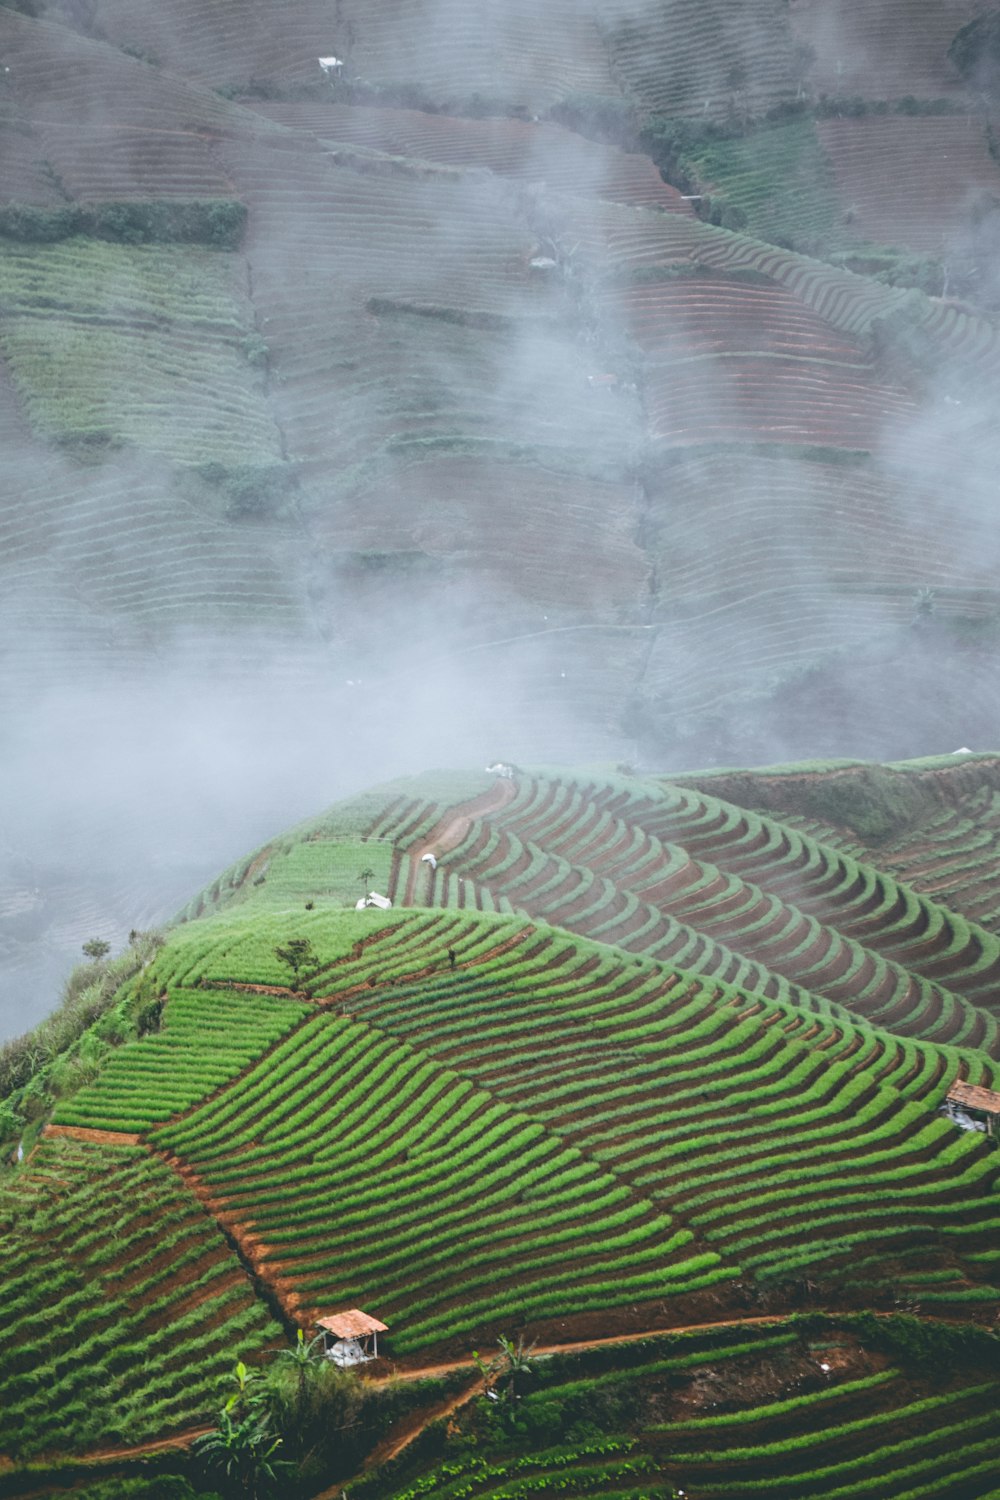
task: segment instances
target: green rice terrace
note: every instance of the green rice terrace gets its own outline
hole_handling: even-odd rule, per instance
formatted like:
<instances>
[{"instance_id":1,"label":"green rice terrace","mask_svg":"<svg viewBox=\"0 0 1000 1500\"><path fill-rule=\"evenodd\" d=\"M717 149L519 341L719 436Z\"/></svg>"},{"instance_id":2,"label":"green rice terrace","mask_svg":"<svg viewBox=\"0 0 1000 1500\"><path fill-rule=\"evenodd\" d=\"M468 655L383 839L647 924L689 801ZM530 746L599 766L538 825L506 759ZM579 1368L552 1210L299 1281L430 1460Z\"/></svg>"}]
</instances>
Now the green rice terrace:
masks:
<instances>
[{"instance_id":1,"label":"green rice terrace","mask_svg":"<svg viewBox=\"0 0 1000 1500\"><path fill-rule=\"evenodd\" d=\"M512 766L405 778L338 804L244 858L192 901L162 941L138 935L121 959L95 954L85 976L103 998L75 1022L57 1017L1 1056L6 1169L0 1187L5 1352L0 1363L0 1495L169 1496L228 1493L383 1497L569 1495L983 1500L1000 1492L998 1298L1000 1206L1000 907L996 895L1000 757L985 755L878 766L848 761L665 778Z\"/></svg>"}]
</instances>

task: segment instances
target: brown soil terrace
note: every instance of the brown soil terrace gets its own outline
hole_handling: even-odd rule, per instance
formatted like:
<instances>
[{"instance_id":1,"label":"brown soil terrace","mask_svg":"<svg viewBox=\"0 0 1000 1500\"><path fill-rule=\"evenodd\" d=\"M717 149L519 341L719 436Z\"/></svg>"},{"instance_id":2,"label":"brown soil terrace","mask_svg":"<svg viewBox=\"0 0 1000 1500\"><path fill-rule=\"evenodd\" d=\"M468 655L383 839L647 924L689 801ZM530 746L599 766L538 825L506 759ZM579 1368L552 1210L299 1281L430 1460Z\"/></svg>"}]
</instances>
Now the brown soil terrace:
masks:
<instances>
[{"instance_id":1,"label":"brown soil terrace","mask_svg":"<svg viewBox=\"0 0 1000 1500\"><path fill-rule=\"evenodd\" d=\"M46 1124L41 1134L46 1137L60 1137L85 1142L108 1145L139 1145L144 1144L140 1135L136 1133L109 1131L85 1127L62 1125Z\"/></svg>"}]
</instances>

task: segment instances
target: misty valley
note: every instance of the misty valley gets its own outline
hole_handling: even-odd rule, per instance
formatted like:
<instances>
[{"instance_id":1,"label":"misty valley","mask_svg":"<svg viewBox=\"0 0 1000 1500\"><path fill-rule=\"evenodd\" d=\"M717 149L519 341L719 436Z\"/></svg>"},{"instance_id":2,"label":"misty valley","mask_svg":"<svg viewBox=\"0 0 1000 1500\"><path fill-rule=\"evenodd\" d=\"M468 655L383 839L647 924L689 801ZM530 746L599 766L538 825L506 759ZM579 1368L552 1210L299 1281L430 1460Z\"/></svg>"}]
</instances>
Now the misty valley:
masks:
<instances>
[{"instance_id":1,"label":"misty valley","mask_svg":"<svg viewBox=\"0 0 1000 1500\"><path fill-rule=\"evenodd\" d=\"M996 1411L1000 1365L1000 738L996 392L1000 363L1000 8L975 0L248 0L0 0L0 681L6 794L0 815L0 1496L135 1500L583 1496L724 1500L988 1500L1000 1493Z\"/></svg>"}]
</instances>

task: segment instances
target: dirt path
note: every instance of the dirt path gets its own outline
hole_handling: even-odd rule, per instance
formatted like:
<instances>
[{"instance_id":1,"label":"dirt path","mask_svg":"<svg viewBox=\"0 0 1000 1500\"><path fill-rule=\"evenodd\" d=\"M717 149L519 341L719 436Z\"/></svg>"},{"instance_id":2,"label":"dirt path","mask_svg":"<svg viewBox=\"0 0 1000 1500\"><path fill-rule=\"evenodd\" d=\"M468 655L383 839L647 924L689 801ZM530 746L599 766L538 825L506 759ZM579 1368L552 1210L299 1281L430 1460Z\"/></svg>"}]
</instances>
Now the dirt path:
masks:
<instances>
[{"instance_id":1,"label":"dirt path","mask_svg":"<svg viewBox=\"0 0 1000 1500\"><path fill-rule=\"evenodd\" d=\"M49 1454L34 1462L53 1467L63 1465L72 1470L93 1470L95 1475L161 1453L188 1448L197 1438L215 1429L203 1425L163 1438L135 1445L99 1449L84 1455L73 1455L60 1453ZM64 1495L75 1493L82 1480L77 1473L67 1477L64 1484L57 1479L41 1480L34 1486L8 1493L20 1495L21 1500L35 1500L35 1497ZM18 1472L11 1460L0 1458L0 1475L8 1481ZM31 1476L25 1472L24 1477L30 1483ZM92 1477L88 1476L86 1483L92 1482Z\"/></svg>"},{"instance_id":2,"label":"dirt path","mask_svg":"<svg viewBox=\"0 0 1000 1500\"><path fill-rule=\"evenodd\" d=\"M561 1343L535 1346L535 1357L582 1351L606 1346L627 1344L653 1338L725 1328L772 1324L787 1321L788 1312L669 1326L658 1326L633 1332ZM381 1384L393 1379L411 1380L443 1376L465 1368L474 1369L474 1361L469 1357L456 1361L396 1372L392 1375L381 1377L375 1383Z\"/></svg>"},{"instance_id":3,"label":"dirt path","mask_svg":"<svg viewBox=\"0 0 1000 1500\"><path fill-rule=\"evenodd\" d=\"M137 1445L97 1450L81 1459L81 1464L106 1465L167 1451L186 1448L198 1438L214 1429L209 1426L200 1426L169 1437Z\"/></svg>"},{"instance_id":4,"label":"dirt path","mask_svg":"<svg viewBox=\"0 0 1000 1500\"><path fill-rule=\"evenodd\" d=\"M463 1390L429 1409L410 1415L396 1432L389 1435L373 1449L362 1466L360 1473L370 1472L389 1462L413 1442L432 1423L450 1415L473 1399L483 1388L482 1381L477 1371L475 1379ZM344 1493L344 1485L353 1481L346 1481L329 1487L318 1493L312 1500L336 1500Z\"/></svg>"},{"instance_id":5,"label":"dirt path","mask_svg":"<svg viewBox=\"0 0 1000 1500\"><path fill-rule=\"evenodd\" d=\"M424 855L430 853L437 858L460 845L467 835L473 822L477 817L498 811L516 797L517 787L512 779L497 777L493 787L486 793L449 811L421 842L415 845L409 855L409 871L402 905L409 906L413 904L416 885Z\"/></svg>"},{"instance_id":6,"label":"dirt path","mask_svg":"<svg viewBox=\"0 0 1000 1500\"><path fill-rule=\"evenodd\" d=\"M141 1136L137 1133L119 1132L83 1127L47 1124L42 1131L43 1138L66 1138L84 1142L112 1145L138 1145L143 1144Z\"/></svg>"},{"instance_id":7,"label":"dirt path","mask_svg":"<svg viewBox=\"0 0 1000 1500\"><path fill-rule=\"evenodd\" d=\"M360 1473L370 1472L394 1459L432 1423L450 1415L471 1401L484 1387L477 1369L475 1376L466 1388L425 1411L410 1414L396 1431L383 1439L369 1455L362 1466ZM612 1345L622 1345L663 1336L723 1328L781 1323L787 1319L787 1314L769 1314L760 1316L706 1322L565 1343L536 1346L534 1357L582 1351ZM463 1369L476 1370L472 1358L430 1366L381 1377L373 1384L385 1384L397 1379L410 1380L440 1377ZM344 1484L335 1484L314 1495L312 1500L336 1500L344 1493Z\"/></svg>"},{"instance_id":8,"label":"dirt path","mask_svg":"<svg viewBox=\"0 0 1000 1500\"><path fill-rule=\"evenodd\" d=\"M482 1389L482 1379L470 1356L461 1360L391 1372L372 1381L373 1385L385 1385L397 1380L412 1381L443 1376L464 1369L470 1371L470 1383L459 1391L427 1409L410 1414L371 1451L360 1472L368 1472L398 1456L433 1422L451 1414L472 1400ZM563 1343L535 1346L535 1357L582 1351L614 1345L623 1345L650 1339L719 1329L781 1324L790 1316L787 1312L646 1329L636 1332ZM199 1436L214 1429L202 1426L188 1429L172 1436L126 1447L100 1449L85 1455L49 1454L45 1461L53 1465L62 1463L93 1469L109 1468L161 1452L189 1447ZM313 1500L337 1500L352 1481L348 1480L326 1488L313 1496ZM29 1494L63 1494L74 1487L71 1482L44 1484ZM0 1460L0 1474L10 1477L14 1471L10 1462ZM876 1317L892 1317L891 1313L877 1312Z\"/></svg>"}]
</instances>

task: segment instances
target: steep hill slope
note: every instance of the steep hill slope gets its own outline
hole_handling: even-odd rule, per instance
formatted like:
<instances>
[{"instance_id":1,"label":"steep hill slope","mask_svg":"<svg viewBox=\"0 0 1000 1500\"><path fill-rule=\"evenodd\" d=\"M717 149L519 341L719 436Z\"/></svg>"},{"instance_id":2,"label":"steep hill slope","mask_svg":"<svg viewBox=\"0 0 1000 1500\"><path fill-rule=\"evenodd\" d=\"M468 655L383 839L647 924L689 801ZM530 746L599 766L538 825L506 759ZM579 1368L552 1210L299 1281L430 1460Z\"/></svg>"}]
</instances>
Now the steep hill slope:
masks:
<instances>
[{"instance_id":1,"label":"steep hill slope","mask_svg":"<svg viewBox=\"0 0 1000 1500\"><path fill-rule=\"evenodd\" d=\"M893 757L989 743L995 721L996 540L993 528L996 204L1000 192L990 100L962 83L947 48L976 7L914 0L877 6L622 0L609 4L300 4L295 6L23 0L0 8L0 430L10 457L1 508L5 688L19 700L27 738L63 742L67 697L123 673L156 684L165 721L175 674L211 697L233 692L232 725L271 717L275 692L293 670L302 696L385 747L376 775L405 769L455 744L479 762L500 736L517 757L719 764L819 754ZM2 942L14 960L45 947L56 966L77 942L84 907L114 936L161 909L178 887L151 874L138 911L93 873L107 820L97 813L73 872L87 899L67 905L40 861L29 765L0 866ZM115 714L100 714L103 760L121 753ZM196 759L203 802L218 796L208 756ZM330 793L316 770L299 809ZM364 779L346 751L339 785Z\"/></svg>"},{"instance_id":2,"label":"steep hill slope","mask_svg":"<svg viewBox=\"0 0 1000 1500\"><path fill-rule=\"evenodd\" d=\"M988 1416L995 1393L995 1338L976 1329L997 1316L996 1144L942 1109L955 1081L994 1089L1000 1081L1000 936L900 877L906 855L940 824L953 857L971 807L993 798L997 764L988 757L936 766L800 768L666 780L546 771L413 777L338 805L243 860L205 892L93 1027L6 1098L5 1130L25 1131L26 1157L0 1190L9 1277L2 1298L14 1352L0 1372L13 1489L22 1465L42 1455L70 1480L76 1455L154 1440L210 1422L220 1368L348 1306L364 1307L388 1324L387 1357L405 1375L472 1370L470 1350L519 1331L561 1354L516 1422L480 1436L485 1456L442 1471L480 1487L566 1469L572 1493L629 1494L655 1477L708 1497L733 1494L930 1495L949 1475L969 1499L990 1495L999 1479ZM362 1494L435 1493L444 1482L411 1420L394 1444L396 1468L363 1480ZM62 1260L55 1285L30 1270L56 1244ZM360 891L389 890L394 906L355 910ZM28 1332L53 1315L60 1332L35 1346ZM699 1329L703 1344L656 1340L680 1328ZM58 1398L65 1436L54 1456L50 1420ZM979 1364L976 1380L956 1362L960 1346ZM964 867L990 873L971 841ZM573 1349L611 1339L600 1358ZM622 1398L604 1403L605 1376ZM632 1388L634 1360L650 1368Z\"/></svg>"}]
</instances>

